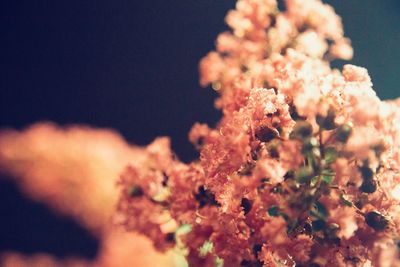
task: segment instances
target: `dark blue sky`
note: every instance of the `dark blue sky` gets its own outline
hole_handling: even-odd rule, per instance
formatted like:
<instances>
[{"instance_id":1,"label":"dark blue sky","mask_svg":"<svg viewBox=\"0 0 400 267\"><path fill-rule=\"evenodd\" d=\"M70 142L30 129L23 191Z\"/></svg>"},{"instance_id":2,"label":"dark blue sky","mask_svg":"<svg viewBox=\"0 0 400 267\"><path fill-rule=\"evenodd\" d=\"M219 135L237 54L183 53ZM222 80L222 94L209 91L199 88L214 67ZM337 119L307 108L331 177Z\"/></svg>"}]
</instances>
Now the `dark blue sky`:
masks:
<instances>
[{"instance_id":1,"label":"dark blue sky","mask_svg":"<svg viewBox=\"0 0 400 267\"><path fill-rule=\"evenodd\" d=\"M1 1L0 6L0 127L22 128L37 121L48 120L63 124L80 123L113 128L122 133L131 143L146 144L159 135L172 136L174 148L180 157L186 160L194 157L195 153L187 139L187 133L194 122L199 121L213 124L219 119L219 112L213 108L214 91L207 89L201 89L198 83L197 65L200 58L213 48L214 40L218 33L226 29L223 19L227 10L234 6L234 1L218 0L137 1L132 0L94 1ZM355 50L355 57L352 63L368 68L379 96L384 99L400 97L400 49L400 0L329 0L343 18L346 35L352 39ZM42 206L30 203L18 195L14 187L8 183L0 182L0 217L2 221L0 229L0 250L17 249L28 252L47 251L60 255L82 253L93 256L96 248L94 241L87 237L82 239L83 233L76 225L52 215ZM87 249L71 249L79 244Z\"/></svg>"}]
</instances>

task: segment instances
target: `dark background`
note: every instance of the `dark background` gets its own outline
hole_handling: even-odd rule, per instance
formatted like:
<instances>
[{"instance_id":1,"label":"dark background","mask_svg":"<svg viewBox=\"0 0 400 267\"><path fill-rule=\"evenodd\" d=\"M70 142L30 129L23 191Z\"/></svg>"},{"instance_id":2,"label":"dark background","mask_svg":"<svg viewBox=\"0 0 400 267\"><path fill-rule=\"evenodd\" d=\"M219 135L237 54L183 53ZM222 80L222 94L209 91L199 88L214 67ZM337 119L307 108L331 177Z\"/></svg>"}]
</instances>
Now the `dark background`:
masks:
<instances>
[{"instance_id":1,"label":"dark background","mask_svg":"<svg viewBox=\"0 0 400 267\"><path fill-rule=\"evenodd\" d=\"M143 145L160 135L172 136L174 150L182 159L189 160L196 154L187 140L187 133L194 122L199 121L214 124L221 114L213 107L214 92L210 89L201 89L198 83L197 61L213 48L214 40L219 32L226 29L223 19L227 10L234 7L234 1L221 0L93 1L1 1L0 9L0 128L11 127L19 129L38 121L48 120L63 124L80 123L117 129L129 142ZM351 38L355 49L355 56L351 63L366 67L369 71L378 95L384 99L399 97L400 35L400 0L332 0L328 1L343 18L346 35ZM96 254L97 244L93 238L70 220L54 215L43 205L31 202L20 194L13 184L0 179L0 251L17 250L25 253L48 252L60 257L74 255L92 257Z\"/></svg>"}]
</instances>

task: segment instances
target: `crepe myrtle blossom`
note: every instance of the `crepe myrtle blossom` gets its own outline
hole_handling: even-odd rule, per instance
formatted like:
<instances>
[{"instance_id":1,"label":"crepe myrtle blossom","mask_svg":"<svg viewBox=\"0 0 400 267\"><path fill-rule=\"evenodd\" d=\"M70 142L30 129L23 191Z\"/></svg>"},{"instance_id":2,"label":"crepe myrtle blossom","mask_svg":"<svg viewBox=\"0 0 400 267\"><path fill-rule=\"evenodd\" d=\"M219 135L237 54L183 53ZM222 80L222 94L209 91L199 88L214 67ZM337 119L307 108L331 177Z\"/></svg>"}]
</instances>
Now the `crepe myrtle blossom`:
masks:
<instances>
[{"instance_id":1,"label":"crepe myrtle blossom","mask_svg":"<svg viewBox=\"0 0 400 267\"><path fill-rule=\"evenodd\" d=\"M147 148L148 159L144 165L127 166L119 181L121 192L117 214L127 230L139 232L149 236L158 250L179 249L191 266L400 266L399 244L400 230L399 174L400 114L399 101L385 102L376 97L367 69L346 64L342 71L330 68L330 59L351 59L353 53L349 39L343 36L341 20L331 7L317 0L286 0L286 11L279 11L276 0L239 0L234 10L229 11L225 21L233 30L219 34L215 49L200 61L200 83L204 86L210 85L220 93L215 105L222 110L223 116L215 128L197 123L190 132L189 139L199 151L200 158L190 163L180 162L171 150L168 139L159 139Z\"/></svg>"}]
</instances>

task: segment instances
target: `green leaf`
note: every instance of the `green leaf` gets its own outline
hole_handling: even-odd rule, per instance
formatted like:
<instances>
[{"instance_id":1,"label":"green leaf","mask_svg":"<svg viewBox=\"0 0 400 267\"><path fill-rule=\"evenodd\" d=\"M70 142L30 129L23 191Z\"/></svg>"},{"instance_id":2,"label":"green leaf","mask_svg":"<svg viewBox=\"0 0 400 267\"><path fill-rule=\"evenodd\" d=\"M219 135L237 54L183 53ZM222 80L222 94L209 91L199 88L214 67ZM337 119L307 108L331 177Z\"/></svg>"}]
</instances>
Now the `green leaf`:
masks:
<instances>
[{"instance_id":1,"label":"green leaf","mask_svg":"<svg viewBox=\"0 0 400 267\"><path fill-rule=\"evenodd\" d=\"M326 168L322 170L321 174L324 175L331 176L335 176L336 174L336 173L333 169L329 168Z\"/></svg>"},{"instance_id":2,"label":"green leaf","mask_svg":"<svg viewBox=\"0 0 400 267\"><path fill-rule=\"evenodd\" d=\"M311 178L311 186L315 186L318 182L319 178L319 176L315 176Z\"/></svg>"},{"instance_id":3,"label":"green leaf","mask_svg":"<svg viewBox=\"0 0 400 267\"><path fill-rule=\"evenodd\" d=\"M322 180L328 184L331 184L333 180L333 177L335 176L322 175Z\"/></svg>"},{"instance_id":4,"label":"green leaf","mask_svg":"<svg viewBox=\"0 0 400 267\"><path fill-rule=\"evenodd\" d=\"M199 248L199 255L200 257L204 257L209 253L211 252L213 248L213 244L210 240L206 240L203 245Z\"/></svg>"},{"instance_id":5,"label":"green leaf","mask_svg":"<svg viewBox=\"0 0 400 267\"><path fill-rule=\"evenodd\" d=\"M327 147L329 148L326 148L325 152L325 156L324 161L325 159L326 164L330 164L336 161L336 160L338 156L338 154L335 148L331 147Z\"/></svg>"}]
</instances>

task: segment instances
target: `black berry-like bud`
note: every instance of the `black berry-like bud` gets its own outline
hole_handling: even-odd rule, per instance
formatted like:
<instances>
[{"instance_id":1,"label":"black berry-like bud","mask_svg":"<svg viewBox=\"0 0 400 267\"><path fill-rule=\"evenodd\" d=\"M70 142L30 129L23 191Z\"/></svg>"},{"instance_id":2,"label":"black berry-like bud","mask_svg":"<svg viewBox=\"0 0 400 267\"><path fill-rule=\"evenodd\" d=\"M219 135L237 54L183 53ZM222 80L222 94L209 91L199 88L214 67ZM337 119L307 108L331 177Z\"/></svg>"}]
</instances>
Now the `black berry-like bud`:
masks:
<instances>
[{"instance_id":1,"label":"black berry-like bud","mask_svg":"<svg viewBox=\"0 0 400 267\"><path fill-rule=\"evenodd\" d=\"M316 121L321 128L327 130L331 130L336 128L337 127L335 123L335 117L336 115L334 110L333 109L329 109L326 116L317 115L316 117Z\"/></svg>"},{"instance_id":2,"label":"black berry-like bud","mask_svg":"<svg viewBox=\"0 0 400 267\"><path fill-rule=\"evenodd\" d=\"M379 143L373 146L372 148L378 158L379 157L383 154L384 151L385 153L386 148L385 144L383 142L379 142Z\"/></svg>"},{"instance_id":3,"label":"black berry-like bud","mask_svg":"<svg viewBox=\"0 0 400 267\"><path fill-rule=\"evenodd\" d=\"M267 146L267 150L270 157L275 158L279 158L279 153L278 149L279 145L279 140L275 139L276 140L272 140Z\"/></svg>"},{"instance_id":4,"label":"black berry-like bud","mask_svg":"<svg viewBox=\"0 0 400 267\"><path fill-rule=\"evenodd\" d=\"M298 120L303 120L306 118L304 117L299 115L296 108L292 103L290 106L289 104L289 108L290 116L291 116L293 120L297 121Z\"/></svg>"},{"instance_id":5,"label":"black berry-like bud","mask_svg":"<svg viewBox=\"0 0 400 267\"><path fill-rule=\"evenodd\" d=\"M312 127L310 123L306 121L297 121L295 126L293 130L290 135L290 138L293 139L300 139L302 140L306 138L311 137L312 133Z\"/></svg>"},{"instance_id":6,"label":"black berry-like bud","mask_svg":"<svg viewBox=\"0 0 400 267\"><path fill-rule=\"evenodd\" d=\"M143 190L140 186L136 185L132 185L134 186L131 186L128 192L129 196L134 197L139 197L143 195L144 194Z\"/></svg>"},{"instance_id":7,"label":"black berry-like bud","mask_svg":"<svg viewBox=\"0 0 400 267\"><path fill-rule=\"evenodd\" d=\"M258 257L258 253L262 250L262 244L255 244L253 247L252 251L254 256L257 258Z\"/></svg>"},{"instance_id":8,"label":"black berry-like bud","mask_svg":"<svg viewBox=\"0 0 400 267\"><path fill-rule=\"evenodd\" d=\"M172 233L167 233L165 236L165 240L170 243L176 242L175 241L175 233L171 232Z\"/></svg>"},{"instance_id":9,"label":"black berry-like bud","mask_svg":"<svg viewBox=\"0 0 400 267\"><path fill-rule=\"evenodd\" d=\"M249 199L245 198L243 198L241 202L241 206L243 209L245 215L247 215L250 211L252 207L252 203Z\"/></svg>"},{"instance_id":10,"label":"black berry-like bud","mask_svg":"<svg viewBox=\"0 0 400 267\"><path fill-rule=\"evenodd\" d=\"M326 223L324 220L319 219L312 222L312 229L315 231L320 231L324 229L325 229Z\"/></svg>"},{"instance_id":11,"label":"black berry-like bud","mask_svg":"<svg viewBox=\"0 0 400 267\"><path fill-rule=\"evenodd\" d=\"M389 222L382 214L376 211L370 211L372 212L368 212L365 216L365 220L368 226L369 226L375 230L377 231L381 231L385 230L388 226Z\"/></svg>"},{"instance_id":12,"label":"black berry-like bud","mask_svg":"<svg viewBox=\"0 0 400 267\"><path fill-rule=\"evenodd\" d=\"M205 188L204 186L200 186L198 189L198 193L195 194L195 198L199 203L199 207L201 208L207 205L216 206L220 206L220 204L216 201L215 196L212 192L206 189Z\"/></svg>"},{"instance_id":13,"label":"black berry-like bud","mask_svg":"<svg viewBox=\"0 0 400 267\"><path fill-rule=\"evenodd\" d=\"M274 128L270 127L266 125L262 125L256 130L255 134L256 138L262 142L268 142L279 136L279 131Z\"/></svg>"},{"instance_id":14,"label":"black berry-like bud","mask_svg":"<svg viewBox=\"0 0 400 267\"><path fill-rule=\"evenodd\" d=\"M360 187L360 190L365 193L373 193L375 192L377 188L377 184L375 180L371 179L365 179Z\"/></svg>"},{"instance_id":15,"label":"black berry-like bud","mask_svg":"<svg viewBox=\"0 0 400 267\"><path fill-rule=\"evenodd\" d=\"M346 124L344 124L337 128L336 133L336 140L342 143L346 143L350 136L352 132L352 129L350 125Z\"/></svg>"},{"instance_id":16,"label":"black berry-like bud","mask_svg":"<svg viewBox=\"0 0 400 267\"><path fill-rule=\"evenodd\" d=\"M360 170L362 177L365 180L372 180L373 178L374 173L372 169L367 166L363 166L358 170Z\"/></svg>"}]
</instances>

